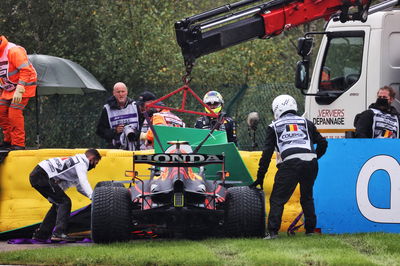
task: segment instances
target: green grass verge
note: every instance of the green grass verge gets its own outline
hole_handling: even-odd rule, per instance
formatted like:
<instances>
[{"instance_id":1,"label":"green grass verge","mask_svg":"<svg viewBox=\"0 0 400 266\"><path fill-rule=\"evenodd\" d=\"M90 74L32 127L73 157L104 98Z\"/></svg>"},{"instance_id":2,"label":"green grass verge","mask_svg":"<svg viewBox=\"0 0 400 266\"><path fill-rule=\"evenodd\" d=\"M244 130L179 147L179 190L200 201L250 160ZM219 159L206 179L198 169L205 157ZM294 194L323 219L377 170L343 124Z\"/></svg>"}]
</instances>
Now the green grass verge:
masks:
<instances>
[{"instance_id":1,"label":"green grass verge","mask_svg":"<svg viewBox=\"0 0 400 266\"><path fill-rule=\"evenodd\" d=\"M333 236L327 235L308 237L299 234L294 237L284 237L274 240L252 239L210 239L198 241L182 240L151 240L133 241L126 243L118 243L107 245L74 246L55 248L48 248L8 252L0 252L0 264L61 265L227 265L231 266L238 265L400 265L400 234L371 233L371 234L337 235Z\"/></svg>"}]
</instances>

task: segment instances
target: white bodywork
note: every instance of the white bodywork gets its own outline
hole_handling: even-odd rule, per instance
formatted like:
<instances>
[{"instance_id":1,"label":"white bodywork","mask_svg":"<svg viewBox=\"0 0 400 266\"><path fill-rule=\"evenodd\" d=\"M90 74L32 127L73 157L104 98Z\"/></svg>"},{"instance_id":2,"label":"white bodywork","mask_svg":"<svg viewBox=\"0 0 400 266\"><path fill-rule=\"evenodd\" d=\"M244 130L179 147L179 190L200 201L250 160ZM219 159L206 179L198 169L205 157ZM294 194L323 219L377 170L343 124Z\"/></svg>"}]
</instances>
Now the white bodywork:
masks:
<instances>
[{"instance_id":1,"label":"white bodywork","mask_svg":"<svg viewBox=\"0 0 400 266\"><path fill-rule=\"evenodd\" d=\"M342 32L343 36L334 36L330 42L325 34L323 38L317 57L308 93L323 93L329 91L336 95L332 103L321 103L322 97L307 96L305 103L305 117L314 122L321 133L328 138L343 138L346 131L354 131L353 123L355 115L367 109L370 104L376 101L376 95L379 88L389 84L396 90L396 100L394 105L400 112L400 10L378 12L370 15L366 23L356 22L349 22L343 23L331 21L328 25L326 31L335 33ZM321 79L327 80L325 75L322 79L322 69L330 74L329 79L335 79L344 81L335 85L321 85ZM351 78L355 83L351 84ZM344 80L350 80L347 84Z\"/></svg>"}]
</instances>

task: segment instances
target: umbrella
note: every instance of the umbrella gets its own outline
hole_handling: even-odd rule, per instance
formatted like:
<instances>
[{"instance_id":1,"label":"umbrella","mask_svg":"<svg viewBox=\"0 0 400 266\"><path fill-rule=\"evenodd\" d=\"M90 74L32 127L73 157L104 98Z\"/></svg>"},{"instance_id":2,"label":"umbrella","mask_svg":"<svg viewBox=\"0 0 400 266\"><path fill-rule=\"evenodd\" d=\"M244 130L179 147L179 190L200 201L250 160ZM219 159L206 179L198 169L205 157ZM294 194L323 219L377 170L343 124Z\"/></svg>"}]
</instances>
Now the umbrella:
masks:
<instances>
[{"instance_id":1,"label":"umbrella","mask_svg":"<svg viewBox=\"0 0 400 266\"><path fill-rule=\"evenodd\" d=\"M37 137L36 142L39 147L40 145L39 115L38 100L37 96L60 94L82 94L94 92L105 92L106 90L97 80L93 75L80 65L67 59L46 55L35 54L27 56L36 70L38 78L37 84L36 105L36 117Z\"/></svg>"},{"instance_id":2,"label":"umbrella","mask_svg":"<svg viewBox=\"0 0 400 266\"><path fill-rule=\"evenodd\" d=\"M107 91L97 80L93 75L80 65L67 59L46 55L35 54L28 56L30 61L36 69L38 76L38 85L37 89L38 95L69 94L83 94L85 93Z\"/></svg>"}]
</instances>

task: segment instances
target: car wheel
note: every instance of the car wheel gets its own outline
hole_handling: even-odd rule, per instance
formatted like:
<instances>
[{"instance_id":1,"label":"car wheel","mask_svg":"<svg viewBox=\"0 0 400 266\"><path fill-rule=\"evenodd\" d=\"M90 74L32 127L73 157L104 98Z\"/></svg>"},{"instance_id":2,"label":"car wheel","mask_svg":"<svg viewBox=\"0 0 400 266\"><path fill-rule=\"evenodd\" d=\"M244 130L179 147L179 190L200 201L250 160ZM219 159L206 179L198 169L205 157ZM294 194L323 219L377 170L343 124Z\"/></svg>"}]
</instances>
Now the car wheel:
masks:
<instances>
[{"instance_id":1,"label":"car wheel","mask_svg":"<svg viewBox=\"0 0 400 266\"><path fill-rule=\"evenodd\" d=\"M226 198L225 209L225 217L224 226L226 235L230 237L263 237L265 234L265 200L263 191L256 189L252 189L247 186L243 186L239 187L232 187L228 189Z\"/></svg>"},{"instance_id":2,"label":"car wheel","mask_svg":"<svg viewBox=\"0 0 400 266\"><path fill-rule=\"evenodd\" d=\"M132 222L131 217L131 210L132 204L129 191L127 188L106 186L104 187L99 187L95 188L92 201L91 218L91 230L92 240L96 243L106 243L129 240Z\"/></svg>"},{"instance_id":3,"label":"car wheel","mask_svg":"<svg viewBox=\"0 0 400 266\"><path fill-rule=\"evenodd\" d=\"M112 181L101 181L96 184L95 188L102 187L123 187L125 186L121 183L116 182Z\"/></svg>"}]
</instances>

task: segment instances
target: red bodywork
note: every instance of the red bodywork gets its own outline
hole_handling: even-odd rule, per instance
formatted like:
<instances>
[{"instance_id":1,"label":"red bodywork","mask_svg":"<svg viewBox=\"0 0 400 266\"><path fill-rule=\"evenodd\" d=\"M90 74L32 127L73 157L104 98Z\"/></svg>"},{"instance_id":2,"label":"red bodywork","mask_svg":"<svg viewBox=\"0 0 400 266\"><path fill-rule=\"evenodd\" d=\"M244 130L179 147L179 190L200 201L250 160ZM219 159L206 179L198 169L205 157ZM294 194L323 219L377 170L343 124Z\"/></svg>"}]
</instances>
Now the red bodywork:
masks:
<instances>
[{"instance_id":1,"label":"red bodywork","mask_svg":"<svg viewBox=\"0 0 400 266\"><path fill-rule=\"evenodd\" d=\"M265 37L270 37L278 35L284 30L300 25L322 18L329 20L331 16L347 6L353 6L361 4L362 6L366 5L370 2L366 0L358 1L360 0L350 0L346 1L340 0L303 0L305 1L294 2L275 9L269 10L268 12L260 14L264 18L265 32Z\"/></svg>"}]
</instances>

